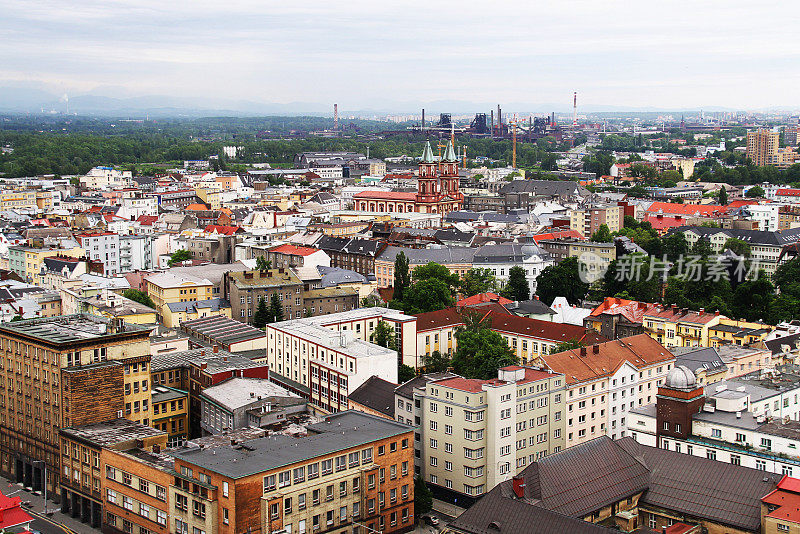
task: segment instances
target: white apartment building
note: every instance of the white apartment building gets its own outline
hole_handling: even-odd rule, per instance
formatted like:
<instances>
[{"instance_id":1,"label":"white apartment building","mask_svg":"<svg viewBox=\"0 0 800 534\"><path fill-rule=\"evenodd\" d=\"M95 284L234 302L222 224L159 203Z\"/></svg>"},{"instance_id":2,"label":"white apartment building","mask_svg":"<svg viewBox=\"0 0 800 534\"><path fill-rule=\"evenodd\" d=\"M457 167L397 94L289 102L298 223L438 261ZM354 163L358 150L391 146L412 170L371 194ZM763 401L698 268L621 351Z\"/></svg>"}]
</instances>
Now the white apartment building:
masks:
<instances>
[{"instance_id":1,"label":"white apartment building","mask_svg":"<svg viewBox=\"0 0 800 534\"><path fill-rule=\"evenodd\" d=\"M76 237L89 258L104 263L104 276L112 276L121 273L119 252L120 246L120 240L119 235L111 232L91 232L77 235Z\"/></svg>"},{"instance_id":2,"label":"white apartment building","mask_svg":"<svg viewBox=\"0 0 800 534\"><path fill-rule=\"evenodd\" d=\"M120 246L119 250L120 272L129 272L139 270L147 270L156 268L157 266L154 261L153 246L156 240L156 236L150 235L123 235L119 237Z\"/></svg>"},{"instance_id":3,"label":"white apartment building","mask_svg":"<svg viewBox=\"0 0 800 534\"><path fill-rule=\"evenodd\" d=\"M116 170L111 167L95 167L89 171L86 175L80 177L79 182L82 187L89 189L108 189L123 188L128 186L132 180L132 175L131 171L120 171Z\"/></svg>"},{"instance_id":4,"label":"white apartment building","mask_svg":"<svg viewBox=\"0 0 800 534\"><path fill-rule=\"evenodd\" d=\"M549 254L535 245L501 244L497 245L485 245L478 248L475 253L472 267L490 269L499 283L504 284L508 282L511 268L517 266L524 269L531 294L536 291L536 281L539 275L545 268L554 264Z\"/></svg>"},{"instance_id":5,"label":"white apartment building","mask_svg":"<svg viewBox=\"0 0 800 534\"><path fill-rule=\"evenodd\" d=\"M780 204L759 204L747 205L743 207L743 212L746 214L745 217L758 223L758 230L772 232L776 232L779 227L779 212Z\"/></svg>"},{"instance_id":6,"label":"white apartment building","mask_svg":"<svg viewBox=\"0 0 800 534\"><path fill-rule=\"evenodd\" d=\"M415 436L420 452L420 475L439 497L452 502L470 503L503 481L511 478L531 463L547 455L562 450L565 445L565 379L562 374L517 366L511 366L498 370L498 378L489 380L466 379L458 376L443 378L427 382L420 398L421 420Z\"/></svg>"},{"instance_id":7,"label":"white apartment building","mask_svg":"<svg viewBox=\"0 0 800 534\"><path fill-rule=\"evenodd\" d=\"M606 434L613 439L627 436L630 425L630 411L655 402L658 388L675 364L675 357L659 343L645 334L633 336L549 355L544 355L535 360L555 372L564 374L566 382L566 448Z\"/></svg>"},{"instance_id":8,"label":"white apartment building","mask_svg":"<svg viewBox=\"0 0 800 534\"><path fill-rule=\"evenodd\" d=\"M327 411L347 410L349 394L374 375L391 382L397 383L398 351L382 347L368 341L381 320L394 326L396 345L403 351L413 351L413 344L405 340L415 340L415 318L387 308L361 308L351 311L316 317L285 321L267 325L267 345L266 358L273 380L282 383L281 377L308 389L311 402Z\"/></svg>"},{"instance_id":9,"label":"white apartment building","mask_svg":"<svg viewBox=\"0 0 800 534\"><path fill-rule=\"evenodd\" d=\"M157 198L150 196L141 196L137 197L121 198L121 205L117 215L130 220L137 220L141 215L152 216L158 216L158 211Z\"/></svg>"}]
</instances>

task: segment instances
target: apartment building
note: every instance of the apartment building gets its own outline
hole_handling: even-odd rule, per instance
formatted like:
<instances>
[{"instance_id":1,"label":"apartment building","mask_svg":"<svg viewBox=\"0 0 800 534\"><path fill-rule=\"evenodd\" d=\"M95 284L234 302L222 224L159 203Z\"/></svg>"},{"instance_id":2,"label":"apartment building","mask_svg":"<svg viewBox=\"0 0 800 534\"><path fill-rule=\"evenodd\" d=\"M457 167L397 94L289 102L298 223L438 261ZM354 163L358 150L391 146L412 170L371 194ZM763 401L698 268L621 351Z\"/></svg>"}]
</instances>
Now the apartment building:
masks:
<instances>
[{"instance_id":1,"label":"apartment building","mask_svg":"<svg viewBox=\"0 0 800 534\"><path fill-rule=\"evenodd\" d=\"M391 382L397 383L398 362L403 360L397 351L379 346L368 341L380 321L394 323L399 348L411 347L402 340L415 338L413 318L396 311L383 308L364 308L342 313L268 324L266 360L269 365L271 379L283 385L299 384L306 388L308 397L311 403L327 411L334 412L348 409L349 394L374 375Z\"/></svg>"},{"instance_id":2,"label":"apartment building","mask_svg":"<svg viewBox=\"0 0 800 534\"><path fill-rule=\"evenodd\" d=\"M32 190L18 189L16 190L7 190L0 193L0 210L32 210L35 212L39 212L39 206L37 202L37 190Z\"/></svg>"},{"instance_id":3,"label":"apartment building","mask_svg":"<svg viewBox=\"0 0 800 534\"><path fill-rule=\"evenodd\" d=\"M300 318L303 312L303 283L291 269L280 267L263 271L249 271L225 273L224 278L225 293L229 298L231 305L231 317L237 320L251 324L258 307L259 299L265 299L267 306L271 303L272 296L276 294L283 307L285 319Z\"/></svg>"},{"instance_id":4,"label":"apartment building","mask_svg":"<svg viewBox=\"0 0 800 534\"><path fill-rule=\"evenodd\" d=\"M182 444L188 439L189 421L188 412L189 402L188 391L161 385L156 386L154 382L151 394L152 416L152 427L167 433L167 446L173 447Z\"/></svg>"},{"instance_id":5,"label":"apartment building","mask_svg":"<svg viewBox=\"0 0 800 534\"><path fill-rule=\"evenodd\" d=\"M606 435L614 439L628 435L630 410L655 402L658 388L675 364L675 356L647 334L638 335L540 357L535 362L565 376L566 384L566 448L598 437Z\"/></svg>"},{"instance_id":6,"label":"apartment building","mask_svg":"<svg viewBox=\"0 0 800 534\"><path fill-rule=\"evenodd\" d=\"M149 532L167 534L166 523L166 490L170 477L165 473L160 485L150 486L150 482L138 476L134 486L133 475L139 470L123 465L112 451L116 449L125 449L139 443L143 450L165 447L167 441L165 433L150 427L123 419L113 419L108 421L67 428L60 430L62 476L59 490L62 513L68 514L98 530L106 523L122 532L132 532L134 522ZM135 493L127 491L134 489L139 490Z\"/></svg>"},{"instance_id":7,"label":"apartment building","mask_svg":"<svg viewBox=\"0 0 800 534\"><path fill-rule=\"evenodd\" d=\"M366 276L374 274L376 257L386 248L386 243L382 241L354 238L337 237L329 234L322 229L325 234L315 243L314 247L323 250L330 258L330 266L354 271ZM346 225L361 225L366 223L353 222Z\"/></svg>"},{"instance_id":8,"label":"apartment building","mask_svg":"<svg viewBox=\"0 0 800 534\"><path fill-rule=\"evenodd\" d=\"M76 235L76 239L85 251L88 258L102 263L104 268L103 274L106 276L112 276L117 274L121 271L120 256L120 238L118 234L110 232L87 232L87 233Z\"/></svg>"},{"instance_id":9,"label":"apartment building","mask_svg":"<svg viewBox=\"0 0 800 534\"><path fill-rule=\"evenodd\" d=\"M324 251L308 247L285 244L266 250L265 259L271 263L271 267L288 269L294 268L324 266L331 267L330 258Z\"/></svg>"},{"instance_id":10,"label":"apartment building","mask_svg":"<svg viewBox=\"0 0 800 534\"><path fill-rule=\"evenodd\" d=\"M693 347L700 346L704 347L711 346L711 329L719 324L723 317L717 312L707 312L703 309L695 311L675 306L661 306L657 305L647 309L642 316L642 323L647 334L667 347Z\"/></svg>"},{"instance_id":11,"label":"apartment building","mask_svg":"<svg viewBox=\"0 0 800 534\"><path fill-rule=\"evenodd\" d=\"M149 375L143 376L143 367L149 373L149 329L112 321L108 322L92 316L73 315L13 322L0 325L0 376L4 389L0 390L0 469L4 475L26 486L39 490L43 489L43 466L47 465L47 491L56 499L61 475L59 432L61 428L98 422L126 416L145 425L150 424L149 391Z\"/></svg>"},{"instance_id":12,"label":"apartment building","mask_svg":"<svg viewBox=\"0 0 800 534\"><path fill-rule=\"evenodd\" d=\"M500 284L507 284L512 267L521 267L524 271L531 295L536 291L536 281L540 273L547 267L553 265L553 261L544 250L533 244L523 245L510 243L512 244L485 245L477 248L473 258L473 268L477 269L481 268L490 270Z\"/></svg>"},{"instance_id":13,"label":"apartment building","mask_svg":"<svg viewBox=\"0 0 800 534\"><path fill-rule=\"evenodd\" d=\"M8 247L8 268L20 276L24 281L31 282L37 282L36 278L41 273L43 264L45 258L60 256L80 258L85 256L85 252L83 248L79 246L67 248L52 247L50 248L41 248L18 245L13 245Z\"/></svg>"},{"instance_id":14,"label":"apartment building","mask_svg":"<svg viewBox=\"0 0 800 534\"><path fill-rule=\"evenodd\" d=\"M230 532L405 532L413 529L413 473L410 467L413 460L412 429L399 423L360 412L349 411L327 416L322 422L306 426L307 436L296 437L278 434L225 445L175 451L173 472L179 473L176 482L185 481L187 488L208 488L206 503L184 490L175 488L176 507L173 511L177 532L186 532L195 527L207 534ZM188 500L197 501L197 505L188 506ZM197 509L202 510L202 522Z\"/></svg>"},{"instance_id":15,"label":"apartment building","mask_svg":"<svg viewBox=\"0 0 800 534\"><path fill-rule=\"evenodd\" d=\"M448 268L452 274L462 277L473 265L473 259L477 249L466 247L450 247L435 249L416 249L401 247L388 246L375 258L375 273L378 283L378 288L392 287L394 283L394 264L397 257L402 251L408 259L411 272L416 266L425 265L431 262L438 263Z\"/></svg>"},{"instance_id":16,"label":"apartment building","mask_svg":"<svg viewBox=\"0 0 800 534\"><path fill-rule=\"evenodd\" d=\"M165 313L166 304L173 303L199 301L205 301L213 298L213 283L208 279L182 273L164 272L149 276L146 280L147 292L153 301L161 319Z\"/></svg>"},{"instance_id":17,"label":"apartment building","mask_svg":"<svg viewBox=\"0 0 800 534\"><path fill-rule=\"evenodd\" d=\"M579 258L584 258L591 257L594 262L598 262L602 265L607 265L616 259L616 246L612 243L602 243L572 239L544 239L537 242L540 248L550 255L553 261L558 263L564 259L572 257Z\"/></svg>"},{"instance_id":18,"label":"apartment building","mask_svg":"<svg viewBox=\"0 0 800 534\"><path fill-rule=\"evenodd\" d=\"M757 166L771 165L776 163L775 162L779 146L779 132L761 129L747 132L746 156L752 160L753 164Z\"/></svg>"},{"instance_id":19,"label":"apartment building","mask_svg":"<svg viewBox=\"0 0 800 534\"><path fill-rule=\"evenodd\" d=\"M565 445L565 377L561 374L518 366L511 366L498 370L498 379L482 380L449 377L427 382L421 399L421 420L417 430L421 453L420 474L438 497L449 501L469 504L501 482L509 479L528 465L549 454L562 450Z\"/></svg>"},{"instance_id":20,"label":"apartment building","mask_svg":"<svg viewBox=\"0 0 800 534\"><path fill-rule=\"evenodd\" d=\"M624 207L612 204L601 204L597 203L584 206L580 206L576 209L570 210L569 214L570 218L570 229L580 232L584 237L588 238L598 231L603 224L607 225L611 232L619 231L623 227L624 211Z\"/></svg>"}]
</instances>

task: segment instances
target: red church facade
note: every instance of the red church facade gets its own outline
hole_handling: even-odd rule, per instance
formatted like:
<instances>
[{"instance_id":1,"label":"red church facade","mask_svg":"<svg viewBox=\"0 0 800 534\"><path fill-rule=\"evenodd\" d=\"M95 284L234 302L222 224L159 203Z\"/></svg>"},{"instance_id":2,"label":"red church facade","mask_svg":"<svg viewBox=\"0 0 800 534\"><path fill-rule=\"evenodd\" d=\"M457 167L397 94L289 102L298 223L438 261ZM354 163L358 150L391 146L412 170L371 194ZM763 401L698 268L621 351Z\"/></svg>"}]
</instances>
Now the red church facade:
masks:
<instances>
[{"instance_id":1,"label":"red church facade","mask_svg":"<svg viewBox=\"0 0 800 534\"><path fill-rule=\"evenodd\" d=\"M434 162L430 143L426 143L419 169L417 192L365 191L354 196L354 210L359 211L386 213L445 213L460 210L463 204L463 195L459 190L458 160L455 155L452 141L450 141L444 155L439 163Z\"/></svg>"}]
</instances>

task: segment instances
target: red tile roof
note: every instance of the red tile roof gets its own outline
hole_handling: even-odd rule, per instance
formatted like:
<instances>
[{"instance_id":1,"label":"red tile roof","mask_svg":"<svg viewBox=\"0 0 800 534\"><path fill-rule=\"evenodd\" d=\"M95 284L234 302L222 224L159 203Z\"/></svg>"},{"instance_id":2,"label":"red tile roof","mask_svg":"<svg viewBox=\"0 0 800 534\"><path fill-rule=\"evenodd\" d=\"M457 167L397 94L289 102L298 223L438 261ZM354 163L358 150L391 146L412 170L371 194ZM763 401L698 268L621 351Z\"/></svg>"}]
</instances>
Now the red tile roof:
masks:
<instances>
[{"instance_id":1,"label":"red tile roof","mask_svg":"<svg viewBox=\"0 0 800 534\"><path fill-rule=\"evenodd\" d=\"M649 317L655 317L667 320L673 322L687 322L699 324L705 324L710 322L721 315L716 312L696 311L670 306L655 306L646 310L645 315Z\"/></svg>"},{"instance_id":2,"label":"red tile roof","mask_svg":"<svg viewBox=\"0 0 800 534\"><path fill-rule=\"evenodd\" d=\"M0 529L5 529L10 528L27 523L33 520L33 517L21 508L21 497L10 497L0 493Z\"/></svg>"},{"instance_id":3,"label":"red tile roof","mask_svg":"<svg viewBox=\"0 0 800 534\"><path fill-rule=\"evenodd\" d=\"M458 301L456 305L459 307L471 306L488 302L497 302L502 305L510 304L514 301L490 292L486 292L471 296Z\"/></svg>"},{"instance_id":4,"label":"red tile roof","mask_svg":"<svg viewBox=\"0 0 800 534\"><path fill-rule=\"evenodd\" d=\"M455 377L451 378L447 378L435 381L434 383L441 386L468 392L476 393L482 391L484 385L489 386L498 386L506 384L508 382L494 378L489 380L473 379L469 379L461 377ZM523 384L553 377L554 375L545 371L519 366L509 366L502 369L509 370L514 370L525 369L525 376L522 380L518 380L516 384Z\"/></svg>"},{"instance_id":5,"label":"red tile roof","mask_svg":"<svg viewBox=\"0 0 800 534\"><path fill-rule=\"evenodd\" d=\"M447 308L447 309L423 313L416 315L417 321L417 332L453 326L464 325L462 316L456 308Z\"/></svg>"},{"instance_id":6,"label":"red tile roof","mask_svg":"<svg viewBox=\"0 0 800 534\"><path fill-rule=\"evenodd\" d=\"M195 203L187 205L184 209L186 211L205 211L209 210L209 207L204 204Z\"/></svg>"},{"instance_id":7,"label":"red tile roof","mask_svg":"<svg viewBox=\"0 0 800 534\"><path fill-rule=\"evenodd\" d=\"M786 476L784 476L778 484L776 489L762 498L762 503L770 505L779 507L766 515L777 520L796 523L800 523L800 480Z\"/></svg>"},{"instance_id":8,"label":"red tile roof","mask_svg":"<svg viewBox=\"0 0 800 534\"><path fill-rule=\"evenodd\" d=\"M585 347L581 349L573 349L554 354L541 356L546 365L555 372L564 373L568 385L596 379L613 374L622 365L627 361L636 368L648 367L658 363L667 363L675 360L675 356L667 349L647 334L637 335L597 344L591 347Z\"/></svg>"},{"instance_id":9,"label":"red tile roof","mask_svg":"<svg viewBox=\"0 0 800 534\"><path fill-rule=\"evenodd\" d=\"M137 223L144 226L151 226L158 220L158 216L144 215L140 215L136 220Z\"/></svg>"},{"instance_id":10,"label":"red tile roof","mask_svg":"<svg viewBox=\"0 0 800 534\"><path fill-rule=\"evenodd\" d=\"M590 316L598 316L602 314L617 315L621 315L629 321L633 323L641 324L643 315L649 310L655 309L656 305L654 304L612 297L606 297L604 301L591 312Z\"/></svg>"},{"instance_id":11,"label":"red tile roof","mask_svg":"<svg viewBox=\"0 0 800 534\"><path fill-rule=\"evenodd\" d=\"M491 329L499 332L527 336L557 342L573 340L578 340L588 344L592 344L604 342L608 339L599 335L593 330L576 325L547 321L497 312L492 312L490 316L491 322Z\"/></svg>"},{"instance_id":12,"label":"red tile roof","mask_svg":"<svg viewBox=\"0 0 800 534\"><path fill-rule=\"evenodd\" d=\"M241 227L237 226L212 225L208 225L205 229L206 232L227 235L232 235L238 232L243 230Z\"/></svg>"},{"instance_id":13,"label":"red tile roof","mask_svg":"<svg viewBox=\"0 0 800 534\"><path fill-rule=\"evenodd\" d=\"M778 189L776 192L776 196L800 196L800 189Z\"/></svg>"},{"instance_id":14,"label":"red tile roof","mask_svg":"<svg viewBox=\"0 0 800 534\"><path fill-rule=\"evenodd\" d=\"M376 191L365 191L356 194L353 198L364 199L389 200L416 201L416 192L398 192Z\"/></svg>"},{"instance_id":15,"label":"red tile roof","mask_svg":"<svg viewBox=\"0 0 800 534\"><path fill-rule=\"evenodd\" d=\"M649 222L654 230L658 231L662 231L681 226L687 225L688 223L684 215L680 214L671 216L669 215L657 214L659 215L645 215L644 221Z\"/></svg>"},{"instance_id":16,"label":"red tile roof","mask_svg":"<svg viewBox=\"0 0 800 534\"><path fill-rule=\"evenodd\" d=\"M272 252L279 253L288 255L303 256L308 256L320 251L314 248L298 246L290 244L283 244L269 250Z\"/></svg>"},{"instance_id":17,"label":"red tile roof","mask_svg":"<svg viewBox=\"0 0 800 534\"><path fill-rule=\"evenodd\" d=\"M106 235L117 235L113 232L86 232L88 233L79 234L78 238L79 237L98 237Z\"/></svg>"},{"instance_id":18,"label":"red tile roof","mask_svg":"<svg viewBox=\"0 0 800 534\"><path fill-rule=\"evenodd\" d=\"M563 239L573 239L585 240L584 236L579 232L575 230L566 230L564 231L556 231L539 234L532 236L533 241L538 244L540 240Z\"/></svg>"},{"instance_id":19,"label":"red tile roof","mask_svg":"<svg viewBox=\"0 0 800 534\"><path fill-rule=\"evenodd\" d=\"M696 216L703 217L722 216L728 211L728 206L710 205L683 204L667 202L654 202L647 208L646 213L650 215L661 213L681 214L687 216Z\"/></svg>"}]
</instances>

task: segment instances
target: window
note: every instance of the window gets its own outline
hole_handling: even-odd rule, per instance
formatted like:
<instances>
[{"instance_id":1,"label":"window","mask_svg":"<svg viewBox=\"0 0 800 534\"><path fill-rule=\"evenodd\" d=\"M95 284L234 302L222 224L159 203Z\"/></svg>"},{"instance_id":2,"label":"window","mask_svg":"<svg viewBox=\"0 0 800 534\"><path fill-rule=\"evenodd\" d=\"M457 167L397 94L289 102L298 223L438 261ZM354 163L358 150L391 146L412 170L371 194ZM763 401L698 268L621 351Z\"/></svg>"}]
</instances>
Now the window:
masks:
<instances>
[{"instance_id":1,"label":"window","mask_svg":"<svg viewBox=\"0 0 800 534\"><path fill-rule=\"evenodd\" d=\"M263 482L264 492L273 491L276 487L276 479L275 475L269 475L264 477Z\"/></svg>"}]
</instances>

